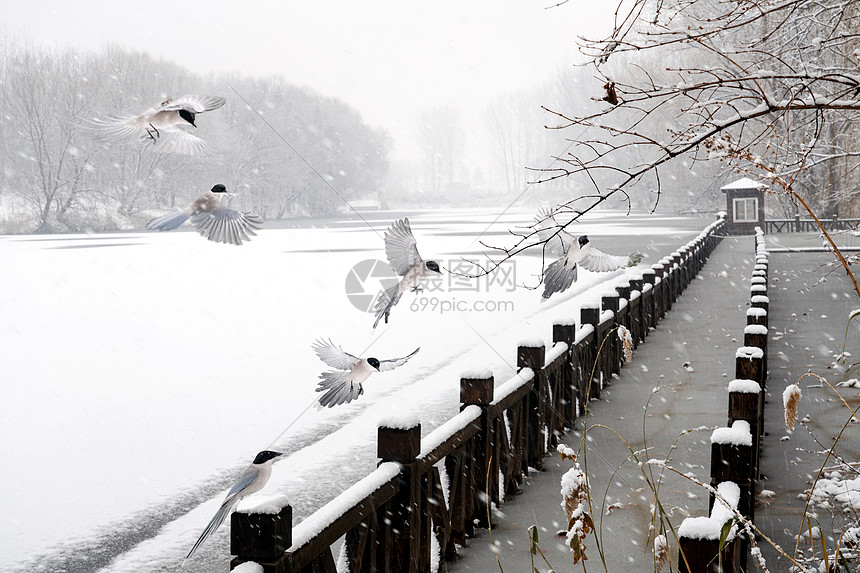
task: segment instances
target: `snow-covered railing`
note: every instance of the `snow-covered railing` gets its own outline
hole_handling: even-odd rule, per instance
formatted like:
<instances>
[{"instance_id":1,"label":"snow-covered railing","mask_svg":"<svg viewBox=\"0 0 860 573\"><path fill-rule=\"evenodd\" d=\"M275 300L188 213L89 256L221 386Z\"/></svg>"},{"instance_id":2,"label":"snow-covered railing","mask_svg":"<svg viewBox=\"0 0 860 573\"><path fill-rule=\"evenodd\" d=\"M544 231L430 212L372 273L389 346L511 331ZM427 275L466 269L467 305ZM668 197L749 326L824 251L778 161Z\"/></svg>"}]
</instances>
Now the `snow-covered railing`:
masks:
<instances>
[{"instance_id":1,"label":"snow-covered railing","mask_svg":"<svg viewBox=\"0 0 860 573\"><path fill-rule=\"evenodd\" d=\"M497 387L491 370L476 370L460 375L461 412L422 439L420 420L391 417L380 422L377 441L378 469L292 528L290 506L239 509L232 515L231 550L237 556L230 565L235 568L254 561L262 566L264 573L336 572L333 548L343 539L339 561L348 571L413 572L430 570L432 539L445 560L453 560L477 527L489 527L490 504L499 506L518 492L530 468L540 469L549 448L557 444L559 436L574 425L588 403L620 370L626 354L641 343L700 269L719 240L714 233L725 223L721 218L667 260L601 297L600 306L581 307L579 327L571 318L560 318L552 327L552 344L548 348L543 339L522 340L517 349L518 374Z\"/></svg>"},{"instance_id":2,"label":"snow-covered railing","mask_svg":"<svg viewBox=\"0 0 860 573\"><path fill-rule=\"evenodd\" d=\"M735 517L734 510L750 521L754 521L755 489L759 473L760 446L764 423L764 391L767 368L768 260L763 231L757 227L755 241L756 261L750 283L750 307L746 312L746 325L744 329L744 345L738 348L735 355L735 379L729 383L728 426L714 430L711 437L710 486L721 497L732 504L731 511L722 504L716 503L716 496L712 493L710 497L710 517L687 518L679 529L679 570L694 573L711 571L719 561L724 571L746 571L749 542L743 534L736 535L737 526L733 527L724 543L720 544L720 534L725 523Z\"/></svg>"},{"instance_id":3,"label":"snow-covered railing","mask_svg":"<svg viewBox=\"0 0 860 573\"><path fill-rule=\"evenodd\" d=\"M790 232L820 232L819 224L813 219L802 219L797 214L794 219L771 219L765 220L765 232L769 233ZM860 229L860 219L841 219L834 215L831 219L819 218L819 221L826 231L855 231Z\"/></svg>"}]
</instances>

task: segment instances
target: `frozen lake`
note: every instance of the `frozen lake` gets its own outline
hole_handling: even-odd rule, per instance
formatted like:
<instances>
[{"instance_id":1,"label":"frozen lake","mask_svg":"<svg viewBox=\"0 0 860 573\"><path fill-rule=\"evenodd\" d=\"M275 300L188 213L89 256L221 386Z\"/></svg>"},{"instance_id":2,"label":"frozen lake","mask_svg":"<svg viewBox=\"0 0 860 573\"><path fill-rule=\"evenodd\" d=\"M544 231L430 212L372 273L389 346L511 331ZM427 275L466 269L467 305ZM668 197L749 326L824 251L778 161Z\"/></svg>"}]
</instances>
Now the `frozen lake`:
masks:
<instances>
[{"instance_id":1,"label":"frozen lake","mask_svg":"<svg viewBox=\"0 0 860 573\"><path fill-rule=\"evenodd\" d=\"M365 219L316 220L267 228L241 248L207 242L193 232L0 237L0 356L3 402L0 412L0 455L5 463L0 485L0 571L174 571L216 509L234 477L260 450L270 446L291 454L276 465L267 491L288 494L299 520L375 467L376 420L393 411L414 412L426 433L458 412L459 374L468 369L491 367L499 384L514 374L516 342L526 337L550 341L552 320L578 316L578 306L596 299L633 269L603 275L582 271L573 288L540 305L540 291L515 286L524 282L533 286L541 265L538 256L522 256L493 280L470 281L445 273L438 284L415 296L409 292L392 312L390 323L372 331L373 316L354 307L345 286L351 268L362 261L385 258L381 234L394 219L408 215L422 255L448 268L461 264L461 255L480 259L481 245L474 239L495 220L497 210L362 213ZM618 254L642 251L646 267L686 243L713 219L595 212L576 228L601 249ZM371 377L360 400L332 410L311 410L318 373L325 369L310 347L315 338L330 337L351 354L391 358L422 350L403 368ZM228 527L223 527L184 568L189 572L228 570ZM490 228L484 241L501 241L510 227L528 224L534 211L510 211ZM380 285L373 277L359 286L372 296ZM460 313L446 311L459 302Z\"/></svg>"}]
</instances>

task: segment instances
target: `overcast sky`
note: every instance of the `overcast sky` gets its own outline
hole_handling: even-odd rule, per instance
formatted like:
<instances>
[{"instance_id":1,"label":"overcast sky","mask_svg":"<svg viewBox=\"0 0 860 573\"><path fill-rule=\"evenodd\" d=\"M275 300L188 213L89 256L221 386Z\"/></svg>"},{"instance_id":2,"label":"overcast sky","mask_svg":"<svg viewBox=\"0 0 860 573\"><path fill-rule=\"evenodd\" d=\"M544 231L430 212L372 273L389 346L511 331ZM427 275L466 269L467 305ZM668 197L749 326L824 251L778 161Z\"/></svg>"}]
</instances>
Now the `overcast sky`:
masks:
<instances>
[{"instance_id":1,"label":"overcast sky","mask_svg":"<svg viewBox=\"0 0 860 573\"><path fill-rule=\"evenodd\" d=\"M394 0L331 0L223 2L200 0L123 2L115 0L0 0L0 21L7 31L21 33L37 44L95 50L110 42L162 56L200 72L240 72L250 74L280 74L293 83L310 86L327 96L341 97L359 110L369 124L387 128L395 138L396 152L401 157L414 155L413 132L418 110L437 104L452 104L461 108L465 125L474 124L485 103L502 94L553 79L559 68L577 61L576 36L602 34L611 29L614 1L572 0L557 8L554 0L426 0L421 2Z\"/></svg>"}]
</instances>

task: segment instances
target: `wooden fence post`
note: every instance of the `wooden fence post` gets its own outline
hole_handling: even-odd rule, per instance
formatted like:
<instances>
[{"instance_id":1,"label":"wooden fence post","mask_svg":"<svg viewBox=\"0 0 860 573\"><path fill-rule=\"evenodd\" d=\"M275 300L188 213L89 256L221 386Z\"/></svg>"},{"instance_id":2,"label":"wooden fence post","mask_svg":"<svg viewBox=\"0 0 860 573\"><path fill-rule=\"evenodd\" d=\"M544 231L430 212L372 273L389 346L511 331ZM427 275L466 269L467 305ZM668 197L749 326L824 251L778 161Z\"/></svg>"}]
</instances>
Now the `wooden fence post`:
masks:
<instances>
[{"instance_id":1,"label":"wooden fence post","mask_svg":"<svg viewBox=\"0 0 860 573\"><path fill-rule=\"evenodd\" d=\"M753 459L755 467L753 477L757 480L761 449L760 441L763 433L764 394L759 383L753 380L734 380L728 384L729 393L728 420L729 427L737 420L743 420L749 423L753 442Z\"/></svg>"},{"instance_id":2,"label":"wooden fence post","mask_svg":"<svg viewBox=\"0 0 860 573\"><path fill-rule=\"evenodd\" d=\"M527 459L530 466L538 470L542 469L542 460L546 453L546 435L545 404L547 400L546 385L546 379L543 369L545 362L545 348L543 344L537 346L519 345L517 353L517 368L532 368L535 377L532 382L532 389L529 394L526 418L528 430L528 446Z\"/></svg>"},{"instance_id":3,"label":"wooden fence post","mask_svg":"<svg viewBox=\"0 0 860 573\"><path fill-rule=\"evenodd\" d=\"M621 320L617 321L628 329L632 334L634 329L633 326L633 314L631 302L631 294L632 290L629 280L626 285L614 287L618 294L619 300L619 308ZM621 310L621 300L626 301L625 309Z\"/></svg>"},{"instance_id":4,"label":"wooden fence post","mask_svg":"<svg viewBox=\"0 0 860 573\"><path fill-rule=\"evenodd\" d=\"M481 408L482 414L479 420L480 429L474 440L478 447L473 451L476 474L476 488L478 492L477 499L476 518L480 527L486 528L490 527L488 507L491 503L499 501L498 489L499 463L498 455L494 455L496 438L494 421L489 414L489 408L494 398L494 379L491 373L487 376L476 378L465 377L460 379L460 394L461 410L470 405L475 405Z\"/></svg>"},{"instance_id":5,"label":"wooden fence post","mask_svg":"<svg viewBox=\"0 0 860 573\"><path fill-rule=\"evenodd\" d=\"M562 406L561 413L565 427L574 428L577 412L578 402L585 398L579 394L579 387L574 385L574 369L573 360L575 355L574 351L575 333L575 322L571 320L567 322L553 324L553 343L565 342L568 346L561 384L562 388Z\"/></svg>"},{"instance_id":6,"label":"wooden fence post","mask_svg":"<svg viewBox=\"0 0 860 573\"><path fill-rule=\"evenodd\" d=\"M672 267L672 259L666 256L661 262L663 269L664 281L660 284L665 285L664 292L664 313L670 311L673 303L677 297L676 286L675 286L677 274Z\"/></svg>"},{"instance_id":7,"label":"wooden fence post","mask_svg":"<svg viewBox=\"0 0 860 573\"><path fill-rule=\"evenodd\" d=\"M768 313L765 309L757 307L752 307L747 309L746 313L747 319L747 325L754 324L761 325L767 327L768 325ZM763 296L761 295L753 295L756 296Z\"/></svg>"},{"instance_id":8,"label":"wooden fence post","mask_svg":"<svg viewBox=\"0 0 860 573\"><path fill-rule=\"evenodd\" d=\"M667 279L664 268L662 264L654 264L652 267L655 277L660 279L659 283L655 280L654 288L655 300L655 309L654 326L665 316L666 310L666 281Z\"/></svg>"},{"instance_id":9,"label":"wooden fence post","mask_svg":"<svg viewBox=\"0 0 860 573\"><path fill-rule=\"evenodd\" d=\"M745 346L737 349L736 354L736 366L735 379L749 379L757 382L764 388L763 350L759 348Z\"/></svg>"},{"instance_id":10,"label":"wooden fence post","mask_svg":"<svg viewBox=\"0 0 860 573\"><path fill-rule=\"evenodd\" d=\"M606 354L607 358L606 364L609 366L604 385L608 385L610 381L612 373L619 373L621 368L622 354L621 356L620 340L616 333L608 334L608 339L604 342L602 339L598 344L603 344L603 348L602 352ZM620 297L616 294L603 296L601 300L601 305L604 312L608 310L613 312L613 323L616 328L621 322L619 317L620 303Z\"/></svg>"},{"instance_id":11,"label":"wooden fence post","mask_svg":"<svg viewBox=\"0 0 860 573\"><path fill-rule=\"evenodd\" d=\"M593 307L582 307L580 311L580 320L582 325L589 324L593 327L592 348L591 355L595 363L582 365L584 372L584 386L581 390L585 396L585 402L593 398L599 399L601 390L600 379L600 375L598 365L600 358L598 355L598 350L601 342L598 338L598 326L600 318L600 309ZM596 376L597 380L592 375L592 371Z\"/></svg>"},{"instance_id":12,"label":"wooden fence post","mask_svg":"<svg viewBox=\"0 0 860 573\"><path fill-rule=\"evenodd\" d=\"M642 289L643 305L645 320L643 334L643 342L650 328L656 327L657 321L657 315L656 306L657 294L655 289L656 275L654 269L643 272L643 287ZM650 285L650 289L646 293L644 284Z\"/></svg>"},{"instance_id":13,"label":"wooden fence post","mask_svg":"<svg viewBox=\"0 0 860 573\"><path fill-rule=\"evenodd\" d=\"M753 439L749 424L743 420L736 420L730 428L717 428L711 435L711 485L716 488L718 484L727 481L734 482L740 489L741 493L738 506L738 511L750 520L754 520L754 491L753 486L755 475L755 466L753 454ZM713 508L715 497L712 492L710 496L709 509ZM742 434L743 440L738 439Z\"/></svg>"},{"instance_id":14,"label":"wooden fence post","mask_svg":"<svg viewBox=\"0 0 860 573\"><path fill-rule=\"evenodd\" d=\"M686 270L685 265L682 264L683 256L681 251L676 251L671 254L672 264L673 268L677 266L676 272L677 274L677 296L679 296L686 286L687 282L686 277Z\"/></svg>"},{"instance_id":15,"label":"wooden fence post","mask_svg":"<svg viewBox=\"0 0 860 573\"><path fill-rule=\"evenodd\" d=\"M633 338L634 348L638 347L639 344L643 342L647 334L645 300L643 291L644 285L644 277L637 279L630 279L630 302L634 307L632 319L635 329L631 331ZM633 291L638 292L638 304L633 305Z\"/></svg>"},{"instance_id":16,"label":"wooden fence post","mask_svg":"<svg viewBox=\"0 0 860 573\"><path fill-rule=\"evenodd\" d=\"M236 556L230 563L231 570L246 562L255 562L261 565L265 573L286 573L287 558L286 552L292 544L292 507L286 504L277 514L267 513L257 513L233 512L231 516L230 541L230 553Z\"/></svg>"},{"instance_id":17,"label":"wooden fence post","mask_svg":"<svg viewBox=\"0 0 860 573\"><path fill-rule=\"evenodd\" d=\"M729 543L724 546L722 553L722 560L723 568L719 569L717 555L720 551L720 540L700 539L693 539L685 537L680 537L680 550L685 558L679 557L679 573L728 573L741 573L734 568L734 564L740 558L734 554L741 548L739 543Z\"/></svg>"},{"instance_id":18,"label":"wooden fence post","mask_svg":"<svg viewBox=\"0 0 860 573\"><path fill-rule=\"evenodd\" d=\"M422 489L416 461L421 449L421 424L417 423L407 428L397 428L382 426L378 427L377 456L384 462L395 462L401 465L399 490L392 503L391 518L393 535L391 561L393 570L408 573L416 573L421 570L422 536L429 536L430 531L422 531L427 512L422 501Z\"/></svg>"}]
</instances>

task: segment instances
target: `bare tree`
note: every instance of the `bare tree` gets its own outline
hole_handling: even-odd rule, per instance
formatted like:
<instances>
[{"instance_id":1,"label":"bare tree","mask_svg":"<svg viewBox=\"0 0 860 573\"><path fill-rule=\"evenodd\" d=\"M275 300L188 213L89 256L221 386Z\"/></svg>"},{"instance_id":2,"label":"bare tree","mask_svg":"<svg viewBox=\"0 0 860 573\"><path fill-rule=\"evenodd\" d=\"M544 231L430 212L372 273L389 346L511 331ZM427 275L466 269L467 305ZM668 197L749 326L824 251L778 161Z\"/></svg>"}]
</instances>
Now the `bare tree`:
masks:
<instances>
[{"instance_id":1,"label":"bare tree","mask_svg":"<svg viewBox=\"0 0 860 573\"><path fill-rule=\"evenodd\" d=\"M5 60L5 80L3 90L3 107L9 114L4 116L6 145L4 167L14 173L9 184L14 186L29 206L36 220L36 232L52 231L58 223L66 227L77 227L67 218L82 196L93 190L88 186L86 175L93 167L94 150L77 146L77 141L86 107L85 99L79 96L89 78L82 71L84 58L72 52L57 56L30 50L19 50Z\"/></svg>"},{"instance_id":2,"label":"bare tree","mask_svg":"<svg viewBox=\"0 0 860 573\"><path fill-rule=\"evenodd\" d=\"M558 231L612 197L620 197L630 204L630 193L651 190L655 207L663 192L663 174L674 161L721 161L733 171L749 173L768 182L773 190L815 217L815 211L854 192L851 180L858 155L856 137L831 126L856 121L860 107L860 54L857 50L858 26L856 3L839 0L762 0L755 2L721 2L717 0L635 0L618 4L614 32L604 39L581 39L581 51L589 57L601 89L591 97L602 104L596 111L580 115L563 110L548 110L557 117L559 129L579 132L587 127L588 139L573 140L571 148L550 168L536 170L539 182L584 174L594 183L594 193L561 203L552 213L570 216ZM512 245L486 245L497 253L496 263L531 248L546 246L533 227L517 233ZM833 165L833 175L808 182L807 177ZM564 3L555 9L568 9Z\"/></svg>"},{"instance_id":3,"label":"bare tree","mask_svg":"<svg viewBox=\"0 0 860 573\"><path fill-rule=\"evenodd\" d=\"M431 192L437 194L443 190L443 185L452 183L461 164L464 141L464 136L459 117L459 112L451 106L437 106L421 110L418 117L418 139L424 153L423 159Z\"/></svg>"}]
</instances>

